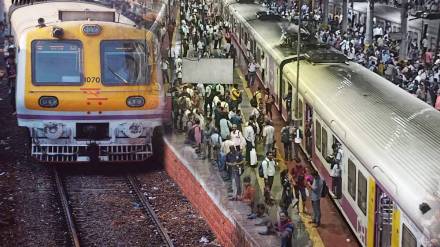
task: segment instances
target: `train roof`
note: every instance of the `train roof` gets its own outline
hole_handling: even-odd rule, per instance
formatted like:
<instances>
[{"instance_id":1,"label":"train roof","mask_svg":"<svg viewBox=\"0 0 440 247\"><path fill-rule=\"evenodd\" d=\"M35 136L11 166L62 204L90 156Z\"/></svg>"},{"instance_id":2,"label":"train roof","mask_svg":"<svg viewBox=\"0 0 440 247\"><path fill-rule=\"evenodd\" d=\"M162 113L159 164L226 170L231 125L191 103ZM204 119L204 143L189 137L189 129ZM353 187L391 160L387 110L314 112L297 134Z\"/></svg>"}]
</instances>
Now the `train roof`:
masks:
<instances>
[{"instance_id":1,"label":"train roof","mask_svg":"<svg viewBox=\"0 0 440 247\"><path fill-rule=\"evenodd\" d=\"M432 216L440 210L440 124L440 113L432 107L380 76L360 65L353 62L340 61L336 63L319 63L302 60L300 68L300 92L305 96L306 100L314 105L315 109L326 123L339 137L355 156L368 170L396 201L402 209L420 229L424 228ZM256 12L264 10L260 5L248 4L230 3L229 7L237 18L246 24L252 35L279 63L290 55L295 55L295 50L290 48L282 50L279 45L283 25L288 22L263 21L256 19ZM296 81L296 62L286 64L285 70L290 81ZM424 215L419 208L422 203L427 203L431 209ZM335 49L329 49L330 53L335 53Z\"/></svg>"},{"instance_id":2,"label":"train roof","mask_svg":"<svg viewBox=\"0 0 440 247\"><path fill-rule=\"evenodd\" d=\"M37 26L39 18L45 18L45 25L52 25L61 22L59 10L65 11L78 12L82 11L85 12L110 12L115 13L116 22L128 25L135 25L132 21L122 15L116 14L116 10L99 4L75 1L49 1L47 2L38 2L31 5L27 5L13 6L11 9L9 14L14 36L17 36L16 40L27 30Z\"/></svg>"},{"instance_id":3,"label":"train roof","mask_svg":"<svg viewBox=\"0 0 440 247\"><path fill-rule=\"evenodd\" d=\"M440 113L431 106L422 101L373 72L355 63L312 64L306 61L300 61L300 90L307 100L315 105L315 109L330 128L336 133L355 156L369 171L394 199L406 214L422 229L429 220L440 208ZM287 64L288 77L295 78L296 63ZM420 211L419 206L423 203L427 203L432 209L425 214Z\"/></svg>"},{"instance_id":4,"label":"train roof","mask_svg":"<svg viewBox=\"0 0 440 247\"><path fill-rule=\"evenodd\" d=\"M282 33L282 26L286 27L290 25L287 20L278 21L268 20L261 20L257 19L256 13L260 11L265 11L266 9L260 5L254 4L244 4L232 2L233 3L228 4L232 14L242 22L248 25L248 30L252 32L252 35L256 40L259 44L265 46L265 50L270 51L272 57L278 61L279 63L283 60L288 57L296 54L296 50L291 48L284 48L280 46L280 42Z\"/></svg>"}]
</instances>

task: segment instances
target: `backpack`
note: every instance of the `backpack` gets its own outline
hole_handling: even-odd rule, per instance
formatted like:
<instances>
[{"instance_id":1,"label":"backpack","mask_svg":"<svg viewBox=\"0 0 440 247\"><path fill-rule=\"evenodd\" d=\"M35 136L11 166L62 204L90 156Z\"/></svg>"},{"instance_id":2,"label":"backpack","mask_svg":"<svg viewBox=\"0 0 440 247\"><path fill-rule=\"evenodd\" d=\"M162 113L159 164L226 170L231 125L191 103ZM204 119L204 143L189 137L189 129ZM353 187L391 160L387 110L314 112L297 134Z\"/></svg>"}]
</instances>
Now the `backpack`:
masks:
<instances>
[{"instance_id":1,"label":"backpack","mask_svg":"<svg viewBox=\"0 0 440 247\"><path fill-rule=\"evenodd\" d=\"M192 127L188 132L188 137L187 135L188 140L193 141L195 141L195 127Z\"/></svg>"},{"instance_id":2,"label":"backpack","mask_svg":"<svg viewBox=\"0 0 440 247\"><path fill-rule=\"evenodd\" d=\"M266 161L264 160L263 160L260 165L258 169L258 173L259 177L264 178L264 174L263 163Z\"/></svg>"},{"instance_id":3,"label":"backpack","mask_svg":"<svg viewBox=\"0 0 440 247\"><path fill-rule=\"evenodd\" d=\"M257 107L257 99L255 94L252 99L250 101L250 105L253 107Z\"/></svg>"},{"instance_id":4,"label":"backpack","mask_svg":"<svg viewBox=\"0 0 440 247\"><path fill-rule=\"evenodd\" d=\"M290 133L289 128L284 128L281 134L281 141L286 144L290 142Z\"/></svg>"},{"instance_id":5,"label":"backpack","mask_svg":"<svg viewBox=\"0 0 440 247\"><path fill-rule=\"evenodd\" d=\"M238 104L242 103L242 94L243 93L239 92L239 95L237 99Z\"/></svg>"},{"instance_id":6,"label":"backpack","mask_svg":"<svg viewBox=\"0 0 440 247\"><path fill-rule=\"evenodd\" d=\"M325 180L322 180L323 182L321 193L321 196L322 198L327 196L328 192L328 186L326 184Z\"/></svg>"}]
</instances>

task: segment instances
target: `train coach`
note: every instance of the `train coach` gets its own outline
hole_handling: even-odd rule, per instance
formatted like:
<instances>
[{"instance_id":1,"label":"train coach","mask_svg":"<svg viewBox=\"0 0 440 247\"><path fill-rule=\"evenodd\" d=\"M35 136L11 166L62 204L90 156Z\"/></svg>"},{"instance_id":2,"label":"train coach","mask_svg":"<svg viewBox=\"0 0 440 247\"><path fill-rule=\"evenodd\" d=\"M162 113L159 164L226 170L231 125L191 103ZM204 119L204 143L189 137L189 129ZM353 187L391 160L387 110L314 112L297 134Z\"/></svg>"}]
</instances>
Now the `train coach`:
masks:
<instances>
[{"instance_id":1,"label":"train coach","mask_svg":"<svg viewBox=\"0 0 440 247\"><path fill-rule=\"evenodd\" d=\"M160 55L156 37L150 31L138 28L134 23L111 8L97 4L75 1L50 1L12 6L9 14L12 34L15 38L17 71L16 92L16 109L18 125L28 129L31 146L30 155L40 161L47 162L144 161L153 155L152 135L162 122L163 97L161 91L161 79L157 64Z\"/></svg>"},{"instance_id":2,"label":"train coach","mask_svg":"<svg viewBox=\"0 0 440 247\"><path fill-rule=\"evenodd\" d=\"M342 197L333 200L357 237L361 245L371 247L417 247L440 246L440 126L440 113L430 106L411 95L380 76L353 62L348 61L345 56L335 51L326 49L309 50L297 57L293 46L290 53L281 43L282 27L286 25L285 21L262 21L257 19L255 13L261 10L260 6L253 4L242 4L224 0L223 5L224 16L231 25L233 43L242 50L238 57L240 61L248 61L252 59L263 65L257 73L263 86L269 89L276 99L276 106L286 120L292 115L304 133L310 133L301 144L302 149L327 183L331 184L330 165L325 159L333 153L332 146L340 146L344 154L341 162L342 174ZM298 59L300 64L299 77L299 101L290 108L287 101L295 102ZM298 107L298 115L294 113L294 107Z\"/></svg>"}]
</instances>

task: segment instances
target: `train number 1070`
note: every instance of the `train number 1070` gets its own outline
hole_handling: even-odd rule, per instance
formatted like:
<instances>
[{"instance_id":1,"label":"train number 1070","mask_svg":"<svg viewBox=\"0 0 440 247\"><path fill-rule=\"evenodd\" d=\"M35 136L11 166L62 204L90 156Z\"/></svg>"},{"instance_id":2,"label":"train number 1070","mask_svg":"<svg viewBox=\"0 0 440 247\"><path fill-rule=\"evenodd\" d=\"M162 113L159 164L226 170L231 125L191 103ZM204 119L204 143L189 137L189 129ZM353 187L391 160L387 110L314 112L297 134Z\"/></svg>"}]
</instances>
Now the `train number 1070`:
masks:
<instances>
[{"instance_id":1,"label":"train number 1070","mask_svg":"<svg viewBox=\"0 0 440 247\"><path fill-rule=\"evenodd\" d=\"M85 79L87 84L88 83L99 83L101 82L101 78L99 77L87 77Z\"/></svg>"}]
</instances>

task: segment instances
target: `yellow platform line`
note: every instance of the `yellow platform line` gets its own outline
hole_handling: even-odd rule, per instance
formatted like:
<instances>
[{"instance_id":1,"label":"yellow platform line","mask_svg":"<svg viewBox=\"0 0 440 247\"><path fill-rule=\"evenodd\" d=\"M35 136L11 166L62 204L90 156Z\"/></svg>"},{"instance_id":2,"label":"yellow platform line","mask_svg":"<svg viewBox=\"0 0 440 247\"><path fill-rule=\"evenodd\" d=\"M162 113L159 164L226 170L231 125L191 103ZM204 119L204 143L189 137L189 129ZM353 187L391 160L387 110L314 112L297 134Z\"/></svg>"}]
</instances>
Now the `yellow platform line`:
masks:
<instances>
[{"instance_id":1,"label":"yellow platform line","mask_svg":"<svg viewBox=\"0 0 440 247\"><path fill-rule=\"evenodd\" d=\"M299 215L301 219L305 226L307 232L308 232L310 240L313 242L313 246L316 247L323 247L325 246L318 231L314 226L308 222L311 221L311 217L303 213L300 213ZM236 68L235 71L238 75L242 84L244 91L250 100L253 96L252 91L247 86L247 82L242 72L239 68ZM277 152L277 156L276 158L278 161L280 168L280 170L287 169L287 167L283 158L280 154L280 152ZM259 177L260 176L256 176L257 180L258 183L261 191L264 192L264 179ZM279 151L278 147L277 145L277 148Z\"/></svg>"}]
</instances>

